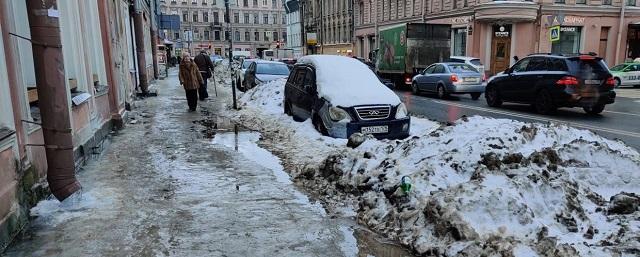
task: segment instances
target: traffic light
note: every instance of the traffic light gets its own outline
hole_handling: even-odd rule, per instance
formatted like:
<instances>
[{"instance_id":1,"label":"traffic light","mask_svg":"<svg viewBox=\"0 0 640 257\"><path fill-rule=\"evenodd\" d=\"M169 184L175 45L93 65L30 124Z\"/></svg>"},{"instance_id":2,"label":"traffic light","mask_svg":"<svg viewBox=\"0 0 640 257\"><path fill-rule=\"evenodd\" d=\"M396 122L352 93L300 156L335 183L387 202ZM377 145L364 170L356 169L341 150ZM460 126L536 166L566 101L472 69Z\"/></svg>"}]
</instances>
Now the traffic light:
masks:
<instances>
[{"instance_id":1,"label":"traffic light","mask_svg":"<svg viewBox=\"0 0 640 257\"><path fill-rule=\"evenodd\" d=\"M278 41L280 40L276 41L276 49L279 49L280 47L280 41Z\"/></svg>"}]
</instances>

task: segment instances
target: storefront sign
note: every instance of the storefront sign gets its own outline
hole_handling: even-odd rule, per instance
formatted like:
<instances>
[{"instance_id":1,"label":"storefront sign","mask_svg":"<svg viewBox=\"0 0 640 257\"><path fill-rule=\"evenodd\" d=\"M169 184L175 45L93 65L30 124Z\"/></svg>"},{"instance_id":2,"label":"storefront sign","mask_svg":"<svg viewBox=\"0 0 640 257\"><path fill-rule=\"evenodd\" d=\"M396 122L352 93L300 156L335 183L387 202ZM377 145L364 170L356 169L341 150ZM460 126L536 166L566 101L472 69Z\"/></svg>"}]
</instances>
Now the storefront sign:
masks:
<instances>
[{"instance_id":1,"label":"storefront sign","mask_svg":"<svg viewBox=\"0 0 640 257\"><path fill-rule=\"evenodd\" d=\"M466 16L462 17L457 17L451 18L451 25L466 24L470 22L471 20L471 16Z\"/></svg>"},{"instance_id":2,"label":"storefront sign","mask_svg":"<svg viewBox=\"0 0 640 257\"><path fill-rule=\"evenodd\" d=\"M496 37L509 37L510 35L509 36L509 31L506 31L505 27L504 26L500 26L497 31L494 32Z\"/></svg>"},{"instance_id":3,"label":"storefront sign","mask_svg":"<svg viewBox=\"0 0 640 257\"><path fill-rule=\"evenodd\" d=\"M575 32L577 31L576 27L562 27L561 26L560 31L565 32Z\"/></svg>"},{"instance_id":4,"label":"storefront sign","mask_svg":"<svg viewBox=\"0 0 640 257\"><path fill-rule=\"evenodd\" d=\"M549 29L549 37L551 42L557 41L560 40L560 26L554 26Z\"/></svg>"},{"instance_id":5,"label":"storefront sign","mask_svg":"<svg viewBox=\"0 0 640 257\"><path fill-rule=\"evenodd\" d=\"M564 13L559 13L555 15L551 15L547 16L547 26L562 25L583 25L585 21L585 17L573 16L565 16Z\"/></svg>"}]
</instances>

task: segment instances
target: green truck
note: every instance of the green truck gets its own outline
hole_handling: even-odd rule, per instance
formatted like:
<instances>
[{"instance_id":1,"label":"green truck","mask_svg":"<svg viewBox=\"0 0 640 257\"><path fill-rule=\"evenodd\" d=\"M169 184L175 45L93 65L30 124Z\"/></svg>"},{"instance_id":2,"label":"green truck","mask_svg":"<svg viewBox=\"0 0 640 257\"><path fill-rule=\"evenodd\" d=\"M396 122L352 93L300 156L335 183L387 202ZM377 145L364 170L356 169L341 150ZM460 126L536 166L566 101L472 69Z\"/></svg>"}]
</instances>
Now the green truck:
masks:
<instances>
[{"instance_id":1,"label":"green truck","mask_svg":"<svg viewBox=\"0 0 640 257\"><path fill-rule=\"evenodd\" d=\"M375 61L376 67L376 71L381 77L393 80L398 85L411 85L411 81L413 77L424 69L429 65L437 62L441 62L449 58L451 49L451 25L415 23L406 23L400 25L383 28L379 30L379 38L380 40L379 49L374 50L370 55Z\"/></svg>"}]
</instances>

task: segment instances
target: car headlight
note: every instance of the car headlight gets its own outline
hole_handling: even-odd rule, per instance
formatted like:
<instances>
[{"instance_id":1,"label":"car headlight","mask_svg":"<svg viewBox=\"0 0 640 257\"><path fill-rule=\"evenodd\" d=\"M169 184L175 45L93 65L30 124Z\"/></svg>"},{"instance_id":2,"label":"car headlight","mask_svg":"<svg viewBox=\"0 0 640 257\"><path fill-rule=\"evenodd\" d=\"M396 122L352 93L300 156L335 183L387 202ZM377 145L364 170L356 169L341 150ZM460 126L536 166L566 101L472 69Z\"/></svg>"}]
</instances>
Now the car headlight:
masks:
<instances>
[{"instance_id":1,"label":"car headlight","mask_svg":"<svg viewBox=\"0 0 640 257\"><path fill-rule=\"evenodd\" d=\"M398 105L395 117L397 119L399 119L407 117L408 111L407 113L406 105L405 107L404 103L402 103Z\"/></svg>"},{"instance_id":2,"label":"car headlight","mask_svg":"<svg viewBox=\"0 0 640 257\"><path fill-rule=\"evenodd\" d=\"M334 121L339 121L344 120L346 119L350 121L351 119L348 113L344 110L340 108L336 107L330 107L329 110L329 114L330 118Z\"/></svg>"}]
</instances>

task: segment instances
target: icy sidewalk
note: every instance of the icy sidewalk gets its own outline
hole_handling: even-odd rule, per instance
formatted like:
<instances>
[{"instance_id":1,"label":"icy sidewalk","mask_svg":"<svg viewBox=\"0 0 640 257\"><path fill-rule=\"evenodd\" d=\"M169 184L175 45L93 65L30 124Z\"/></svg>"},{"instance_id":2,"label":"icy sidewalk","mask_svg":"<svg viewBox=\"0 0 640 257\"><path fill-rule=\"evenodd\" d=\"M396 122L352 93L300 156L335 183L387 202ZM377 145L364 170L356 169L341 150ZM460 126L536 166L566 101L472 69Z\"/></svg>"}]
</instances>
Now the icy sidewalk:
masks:
<instances>
[{"instance_id":1,"label":"icy sidewalk","mask_svg":"<svg viewBox=\"0 0 640 257\"><path fill-rule=\"evenodd\" d=\"M356 256L357 248L352 229L327 216L321 206L312 203L292 185L277 158L254 144L261 135L247 132L233 133L233 127L211 116L221 104L208 102L196 113L188 113L183 90L177 82L174 69L170 80L159 83L161 96L137 102L136 113L131 114L138 120L115 136L106 151L78 175L84 187L84 193L62 204L52 200L42 202L31 211L38 216L22 239L7 250L6 256Z\"/></svg>"}]
</instances>

